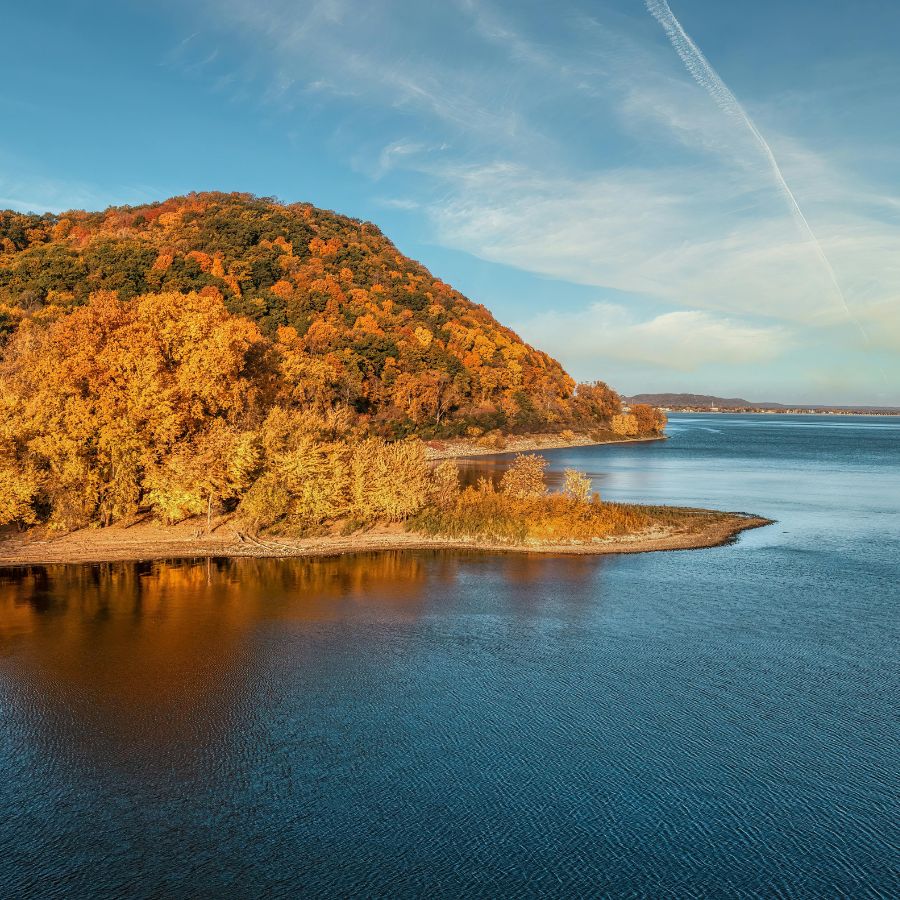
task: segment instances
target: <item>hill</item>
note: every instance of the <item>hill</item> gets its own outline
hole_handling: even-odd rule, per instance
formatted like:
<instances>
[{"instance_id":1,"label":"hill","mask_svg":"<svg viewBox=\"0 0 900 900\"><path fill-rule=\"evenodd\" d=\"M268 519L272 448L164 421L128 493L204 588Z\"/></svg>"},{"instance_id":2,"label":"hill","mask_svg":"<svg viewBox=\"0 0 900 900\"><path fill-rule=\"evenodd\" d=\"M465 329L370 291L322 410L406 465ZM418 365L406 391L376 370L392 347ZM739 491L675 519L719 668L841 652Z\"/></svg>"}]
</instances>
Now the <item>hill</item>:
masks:
<instances>
[{"instance_id":1,"label":"hill","mask_svg":"<svg viewBox=\"0 0 900 900\"><path fill-rule=\"evenodd\" d=\"M303 204L288 205L244 194L191 194L144 206L44 216L0 211L0 335L10 335L24 318L52 321L85 304L95 291L114 291L121 301L150 293L196 293L221 300L229 313L250 319L267 339L285 341L320 361L327 370L327 390L376 425L394 433L446 430L447 424L514 430L565 427L584 415L575 402L575 384L555 359L527 345L480 307L404 255L374 225Z\"/></svg>"},{"instance_id":2,"label":"hill","mask_svg":"<svg viewBox=\"0 0 900 900\"><path fill-rule=\"evenodd\" d=\"M405 437L564 429L630 435L659 433L666 421L653 409L638 406L623 416L619 396L602 382L577 386L554 359L527 345L488 313L398 251L375 226L301 204L289 205L241 194L195 194L152 205L41 216L0 212L0 322L3 332L0 366L0 524L46 525L63 530L127 520L148 511L169 524L196 515L237 510L253 530L275 526L311 529L406 520L433 496L422 443Z\"/></svg>"},{"instance_id":3,"label":"hill","mask_svg":"<svg viewBox=\"0 0 900 900\"><path fill-rule=\"evenodd\" d=\"M622 398L624 402L634 405L641 404L672 410L698 411L709 410L760 411L783 413L810 412L828 414L897 415L900 411L899 407L856 405L821 405L806 403L799 403L791 405L767 401L750 401L740 398L725 398L712 395L701 395L686 393L646 393Z\"/></svg>"},{"instance_id":4,"label":"hill","mask_svg":"<svg viewBox=\"0 0 900 900\"><path fill-rule=\"evenodd\" d=\"M783 404L767 402L753 402L738 398L725 398L712 395L701 395L686 393L645 393L622 399L629 403L642 403L657 407L674 408L689 408L698 409L707 408L730 409L751 409L756 408L777 409L786 408Z\"/></svg>"}]
</instances>

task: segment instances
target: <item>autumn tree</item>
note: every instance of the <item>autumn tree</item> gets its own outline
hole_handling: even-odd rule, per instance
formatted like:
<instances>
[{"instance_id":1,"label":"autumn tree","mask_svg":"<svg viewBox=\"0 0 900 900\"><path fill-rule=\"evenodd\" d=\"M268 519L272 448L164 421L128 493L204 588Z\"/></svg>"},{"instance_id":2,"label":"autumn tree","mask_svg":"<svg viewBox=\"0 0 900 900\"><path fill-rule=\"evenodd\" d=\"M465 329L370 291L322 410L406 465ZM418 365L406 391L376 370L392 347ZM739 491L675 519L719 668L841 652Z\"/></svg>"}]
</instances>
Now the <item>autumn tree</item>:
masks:
<instances>
[{"instance_id":1,"label":"autumn tree","mask_svg":"<svg viewBox=\"0 0 900 900\"><path fill-rule=\"evenodd\" d=\"M563 494L575 501L579 503L586 503L590 501L591 497L591 480L584 474L568 467L564 472Z\"/></svg>"},{"instance_id":2,"label":"autumn tree","mask_svg":"<svg viewBox=\"0 0 900 900\"><path fill-rule=\"evenodd\" d=\"M304 531L349 512L349 445L338 441L324 439L321 432L323 422L304 413L275 407L270 412L260 431L259 443L261 455L260 473L241 500L239 511L252 527L256 530L281 523Z\"/></svg>"},{"instance_id":3,"label":"autumn tree","mask_svg":"<svg viewBox=\"0 0 900 900\"><path fill-rule=\"evenodd\" d=\"M36 471L30 465L22 463L17 457L15 449L8 443L0 449L0 526L17 522L21 527L37 523L37 517L33 502L39 490L39 482Z\"/></svg>"},{"instance_id":4,"label":"autumn tree","mask_svg":"<svg viewBox=\"0 0 900 900\"><path fill-rule=\"evenodd\" d=\"M541 496L546 492L546 484L544 478L544 470L547 464L546 459L542 456L534 454L520 454L516 455L512 463L502 476L500 485L502 493L514 498L523 499Z\"/></svg>"},{"instance_id":5,"label":"autumn tree","mask_svg":"<svg viewBox=\"0 0 900 900\"><path fill-rule=\"evenodd\" d=\"M639 431L637 418L632 413L621 413L612 417L610 427L615 434L625 437L632 437L638 435Z\"/></svg>"},{"instance_id":6,"label":"autumn tree","mask_svg":"<svg viewBox=\"0 0 900 900\"><path fill-rule=\"evenodd\" d=\"M607 421L621 412L621 400L618 394L602 381L587 382L577 385L574 403L574 410L577 417L586 422L602 422Z\"/></svg>"},{"instance_id":7,"label":"autumn tree","mask_svg":"<svg viewBox=\"0 0 900 900\"><path fill-rule=\"evenodd\" d=\"M460 494L460 474L459 467L454 460L449 459L441 462L433 469L431 476L430 495L433 501L440 505L448 505L454 503Z\"/></svg>"},{"instance_id":8,"label":"autumn tree","mask_svg":"<svg viewBox=\"0 0 900 900\"><path fill-rule=\"evenodd\" d=\"M211 459L217 451L206 446L218 432L213 420L238 431L252 419L262 392L259 332L251 322L230 316L219 299L197 295L150 295L123 302L111 293L99 293L86 305L46 327L27 322L6 349L0 379L0 389L9 411L3 426L8 459L14 458L20 471L29 473L34 483L33 500L49 508L49 524L66 530L97 520L107 524L132 514L152 490L156 499L165 495L164 478L173 478L170 496L198 469L187 462L196 452Z\"/></svg>"},{"instance_id":9,"label":"autumn tree","mask_svg":"<svg viewBox=\"0 0 900 900\"><path fill-rule=\"evenodd\" d=\"M647 404L638 403L631 406L631 413L636 420L638 432L642 434L648 434L661 433L665 428L667 420L665 413L661 410Z\"/></svg>"},{"instance_id":10,"label":"autumn tree","mask_svg":"<svg viewBox=\"0 0 900 900\"><path fill-rule=\"evenodd\" d=\"M206 530L210 530L213 511L220 503L237 500L249 485L259 462L259 454L254 431L239 431L221 419L213 419L207 429L172 450L159 464L149 467L144 482L147 492L146 501L153 506L164 521L173 523L193 515L206 514Z\"/></svg>"},{"instance_id":11,"label":"autumn tree","mask_svg":"<svg viewBox=\"0 0 900 900\"><path fill-rule=\"evenodd\" d=\"M407 440L390 444L381 439L371 438L353 446L350 465L350 505L352 516L363 522L382 520L399 521L417 512L426 500L428 489L428 472L421 440Z\"/></svg>"}]
</instances>

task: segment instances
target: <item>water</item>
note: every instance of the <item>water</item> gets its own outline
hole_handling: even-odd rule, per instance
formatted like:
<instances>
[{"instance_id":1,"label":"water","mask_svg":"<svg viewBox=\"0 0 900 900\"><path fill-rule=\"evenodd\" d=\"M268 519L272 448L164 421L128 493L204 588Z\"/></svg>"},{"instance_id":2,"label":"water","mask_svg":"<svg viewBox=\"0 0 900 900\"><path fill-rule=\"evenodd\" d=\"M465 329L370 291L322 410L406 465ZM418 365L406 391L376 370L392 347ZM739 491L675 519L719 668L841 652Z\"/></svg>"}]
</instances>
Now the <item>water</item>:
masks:
<instances>
[{"instance_id":1,"label":"water","mask_svg":"<svg viewBox=\"0 0 900 900\"><path fill-rule=\"evenodd\" d=\"M897 585L900 565L900 420L891 419L673 415L668 443L550 451L552 479L570 464L589 470L604 497L744 509L776 519L778 524L744 534L735 545L707 550L602 558L399 553L332 561L221 561L6 570L0 579L0 895L52 897L343 896L898 896Z\"/></svg>"}]
</instances>

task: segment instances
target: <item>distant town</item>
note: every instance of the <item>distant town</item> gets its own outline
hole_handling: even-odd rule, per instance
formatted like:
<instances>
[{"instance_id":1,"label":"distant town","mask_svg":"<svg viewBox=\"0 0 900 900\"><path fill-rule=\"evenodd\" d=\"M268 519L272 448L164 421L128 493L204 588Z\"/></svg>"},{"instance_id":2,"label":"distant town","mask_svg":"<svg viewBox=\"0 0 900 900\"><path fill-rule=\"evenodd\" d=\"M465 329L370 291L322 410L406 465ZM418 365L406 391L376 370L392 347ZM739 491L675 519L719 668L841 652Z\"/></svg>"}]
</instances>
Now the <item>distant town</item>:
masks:
<instances>
[{"instance_id":1,"label":"distant town","mask_svg":"<svg viewBox=\"0 0 900 900\"><path fill-rule=\"evenodd\" d=\"M627 404L646 403L668 412L802 414L815 415L900 415L900 407L882 406L791 405L766 401L753 402L740 398L725 398L712 395L699 395L687 393L646 393L623 398Z\"/></svg>"}]
</instances>

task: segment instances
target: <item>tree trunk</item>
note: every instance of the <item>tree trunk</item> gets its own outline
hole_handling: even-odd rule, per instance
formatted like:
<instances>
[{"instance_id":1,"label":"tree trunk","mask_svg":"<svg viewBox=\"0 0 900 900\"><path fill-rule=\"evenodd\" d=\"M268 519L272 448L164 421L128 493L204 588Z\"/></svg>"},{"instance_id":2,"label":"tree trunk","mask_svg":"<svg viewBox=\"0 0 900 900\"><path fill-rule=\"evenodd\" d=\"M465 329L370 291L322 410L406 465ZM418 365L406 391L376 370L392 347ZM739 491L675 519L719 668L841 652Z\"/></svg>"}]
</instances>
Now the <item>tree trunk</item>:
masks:
<instances>
[{"instance_id":1,"label":"tree trunk","mask_svg":"<svg viewBox=\"0 0 900 900\"><path fill-rule=\"evenodd\" d=\"M211 526L211 504L212 496L211 491L208 495L207 514L207 519L206 532L209 533Z\"/></svg>"}]
</instances>

